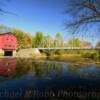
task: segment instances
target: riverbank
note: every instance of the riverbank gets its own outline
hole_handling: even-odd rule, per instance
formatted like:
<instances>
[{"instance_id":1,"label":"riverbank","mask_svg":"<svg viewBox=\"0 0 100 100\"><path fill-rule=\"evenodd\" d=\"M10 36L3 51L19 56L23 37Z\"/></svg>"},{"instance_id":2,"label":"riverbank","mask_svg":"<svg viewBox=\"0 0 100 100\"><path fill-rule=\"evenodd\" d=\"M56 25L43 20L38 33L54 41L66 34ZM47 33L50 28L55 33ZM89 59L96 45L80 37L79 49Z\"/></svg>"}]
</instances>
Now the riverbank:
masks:
<instances>
[{"instance_id":1,"label":"riverbank","mask_svg":"<svg viewBox=\"0 0 100 100\"><path fill-rule=\"evenodd\" d=\"M80 56L82 55L74 54L64 54L62 55L56 55L47 57L47 59L60 61L71 62L75 63L84 64L84 65L87 64L100 64L100 59L99 61L95 59L91 58L87 58Z\"/></svg>"},{"instance_id":2,"label":"riverbank","mask_svg":"<svg viewBox=\"0 0 100 100\"><path fill-rule=\"evenodd\" d=\"M58 61L67 62L71 62L85 65L86 64L100 64L100 60L98 60L91 58L86 58L79 54L69 54L55 55L47 56L47 55L43 53L41 54L36 54L29 56L16 56L16 58L23 58L37 60L51 60L55 61L53 60Z\"/></svg>"},{"instance_id":3,"label":"riverbank","mask_svg":"<svg viewBox=\"0 0 100 100\"><path fill-rule=\"evenodd\" d=\"M98 64L100 64L100 58L99 57L95 58L97 57L94 57L95 51L90 52L90 55L89 53L88 55L89 51L88 52L88 53L85 51L84 52L80 51L81 52L80 54L78 50L77 52L75 51L76 52L69 51L71 52L67 51L69 52L59 51L61 52L57 51L51 51L43 52L45 51L41 52L37 49L22 49L20 50L15 54L17 55L13 57L16 58L23 58L28 59L41 60L39 59L46 60L54 60L68 62L77 62L81 64L95 64L93 63ZM5 58L5 56L0 56L0 58ZM47 53L50 53L50 55L47 55ZM92 55L94 56L91 56Z\"/></svg>"},{"instance_id":4,"label":"riverbank","mask_svg":"<svg viewBox=\"0 0 100 100\"><path fill-rule=\"evenodd\" d=\"M27 57L21 56L11 57L10 55L9 57L7 56L8 57L2 56L0 58L3 59L1 58L8 59L15 58L16 59L20 59L18 60L23 59L29 60L27 59L29 59L33 61L35 60L36 61L42 61L40 60L44 61L48 60L47 61L49 60L50 61L62 62L66 62L64 63L68 62L72 63L72 66L76 65L74 66L85 65L83 66L88 65L95 64L99 66L100 68L99 64L100 66L100 60L98 61L95 60L91 58L84 58L80 55L72 54L65 54L63 55L55 55L51 56L41 55L40 57L40 55L28 57L27 55Z\"/></svg>"}]
</instances>

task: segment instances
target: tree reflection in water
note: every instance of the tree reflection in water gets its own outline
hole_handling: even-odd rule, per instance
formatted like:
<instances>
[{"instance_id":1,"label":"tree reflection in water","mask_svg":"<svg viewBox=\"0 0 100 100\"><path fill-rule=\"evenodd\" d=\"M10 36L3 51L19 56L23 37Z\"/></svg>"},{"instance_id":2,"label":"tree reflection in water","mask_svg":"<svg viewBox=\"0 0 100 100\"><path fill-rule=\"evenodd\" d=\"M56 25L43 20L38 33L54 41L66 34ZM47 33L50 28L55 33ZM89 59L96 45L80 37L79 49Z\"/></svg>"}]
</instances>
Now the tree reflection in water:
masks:
<instances>
[{"instance_id":1,"label":"tree reflection in water","mask_svg":"<svg viewBox=\"0 0 100 100\"><path fill-rule=\"evenodd\" d=\"M41 62L35 62L31 63L33 64L33 71L35 75L35 77L49 77L47 78L53 77L57 77L61 76L62 72L62 65L64 64L60 63L47 61L43 61Z\"/></svg>"},{"instance_id":2,"label":"tree reflection in water","mask_svg":"<svg viewBox=\"0 0 100 100\"><path fill-rule=\"evenodd\" d=\"M100 65L92 64L84 64L84 65L77 63L72 63L74 64L69 64L69 66L67 66L69 71L73 76L77 76L83 79L83 78L86 79L98 79L99 78L100 80L100 66L99 68Z\"/></svg>"},{"instance_id":3,"label":"tree reflection in water","mask_svg":"<svg viewBox=\"0 0 100 100\"><path fill-rule=\"evenodd\" d=\"M28 59L23 59L19 58L21 59L17 59L17 68L16 73L14 77L19 77L27 74L31 72L32 70L32 60Z\"/></svg>"},{"instance_id":4,"label":"tree reflection in water","mask_svg":"<svg viewBox=\"0 0 100 100\"><path fill-rule=\"evenodd\" d=\"M71 63L65 62L49 61L47 60L35 61L32 59L22 59L10 58L6 59L8 58L2 58L4 59L0 59L0 75L3 76L14 78L21 77L30 73L34 75L35 78L47 78L49 79L54 78L58 78L68 75L70 75L74 77L75 76L82 78L86 78L90 79L91 77L91 75L94 79L96 78L100 78L100 68L99 64L87 64L83 65L79 63Z\"/></svg>"}]
</instances>

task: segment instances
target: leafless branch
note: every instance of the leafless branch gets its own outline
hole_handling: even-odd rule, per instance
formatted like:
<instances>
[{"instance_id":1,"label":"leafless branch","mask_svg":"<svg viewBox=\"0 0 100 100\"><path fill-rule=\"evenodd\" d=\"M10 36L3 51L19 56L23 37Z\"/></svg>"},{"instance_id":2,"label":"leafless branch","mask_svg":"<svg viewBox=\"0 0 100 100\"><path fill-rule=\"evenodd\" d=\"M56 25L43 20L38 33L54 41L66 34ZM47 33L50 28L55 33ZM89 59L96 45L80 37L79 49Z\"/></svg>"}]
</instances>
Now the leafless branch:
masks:
<instances>
[{"instance_id":1,"label":"leafless branch","mask_svg":"<svg viewBox=\"0 0 100 100\"><path fill-rule=\"evenodd\" d=\"M83 26L89 24L94 23L96 23L91 25L97 25L95 24L100 23L100 0L94 0L94 3L93 0L66 0L69 1L67 3L68 7L67 5L66 10L67 8L66 13L72 17L72 20L67 21L66 23L66 27L70 28L70 27L77 30L78 29Z\"/></svg>"}]
</instances>

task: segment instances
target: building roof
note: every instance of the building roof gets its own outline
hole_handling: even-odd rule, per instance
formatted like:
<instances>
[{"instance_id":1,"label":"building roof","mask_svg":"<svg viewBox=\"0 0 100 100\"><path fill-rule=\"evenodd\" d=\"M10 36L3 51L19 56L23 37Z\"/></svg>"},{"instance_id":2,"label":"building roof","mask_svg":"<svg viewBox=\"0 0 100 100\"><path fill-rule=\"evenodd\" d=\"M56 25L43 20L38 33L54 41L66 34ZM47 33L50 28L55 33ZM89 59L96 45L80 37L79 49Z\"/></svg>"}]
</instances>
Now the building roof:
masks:
<instances>
[{"instance_id":1,"label":"building roof","mask_svg":"<svg viewBox=\"0 0 100 100\"><path fill-rule=\"evenodd\" d=\"M11 34L11 32L6 32L8 33L0 33L0 35L9 34Z\"/></svg>"}]
</instances>

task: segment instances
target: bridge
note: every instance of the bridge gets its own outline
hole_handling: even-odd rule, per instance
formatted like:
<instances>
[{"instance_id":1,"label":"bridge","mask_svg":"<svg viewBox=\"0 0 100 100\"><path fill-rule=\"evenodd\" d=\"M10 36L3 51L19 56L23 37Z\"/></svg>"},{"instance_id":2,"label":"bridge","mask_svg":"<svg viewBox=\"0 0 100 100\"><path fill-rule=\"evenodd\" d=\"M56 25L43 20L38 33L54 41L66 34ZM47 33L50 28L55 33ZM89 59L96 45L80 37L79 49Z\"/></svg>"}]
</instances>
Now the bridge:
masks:
<instances>
[{"instance_id":1,"label":"bridge","mask_svg":"<svg viewBox=\"0 0 100 100\"><path fill-rule=\"evenodd\" d=\"M34 48L32 49L45 50L100 50L100 47L51 47L47 48Z\"/></svg>"},{"instance_id":2,"label":"bridge","mask_svg":"<svg viewBox=\"0 0 100 100\"><path fill-rule=\"evenodd\" d=\"M40 48L34 48L22 49L25 50L29 50L27 51L34 50L100 50L100 47L52 47L44 48L40 47L42 48L38 47Z\"/></svg>"}]
</instances>

